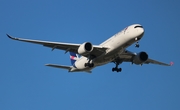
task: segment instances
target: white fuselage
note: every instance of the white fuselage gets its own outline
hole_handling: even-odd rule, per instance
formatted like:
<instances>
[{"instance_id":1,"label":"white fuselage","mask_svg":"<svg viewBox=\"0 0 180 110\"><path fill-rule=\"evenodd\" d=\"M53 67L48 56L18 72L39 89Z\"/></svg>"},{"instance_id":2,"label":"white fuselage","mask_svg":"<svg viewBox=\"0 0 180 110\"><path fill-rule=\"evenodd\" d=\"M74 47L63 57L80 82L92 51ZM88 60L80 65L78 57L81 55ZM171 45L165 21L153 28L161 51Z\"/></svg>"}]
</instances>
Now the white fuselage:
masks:
<instances>
[{"instance_id":1,"label":"white fuselage","mask_svg":"<svg viewBox=\"0 0 180 110\"><path fill-rule=\"evenodd\" d=\"M100 46L107 47L109 47L108 48L104 54L100 56L98 56L94 59L91 61L94 63L94 67L93 68L87 67L84 66L84 64L88 62L88 58L83 56L78 59L75 63L75 67L70 70L71 71L86 71L90 70L97 66L103 65L107 63L111 62L120 54L125 51L126 48L131 45L135 42L136 42L142 38L144 33L144 30L141 25L137 24L136 24L129 26L116 34L111 37L102 43L101 42Z\"/></svg>"}]
</instances>

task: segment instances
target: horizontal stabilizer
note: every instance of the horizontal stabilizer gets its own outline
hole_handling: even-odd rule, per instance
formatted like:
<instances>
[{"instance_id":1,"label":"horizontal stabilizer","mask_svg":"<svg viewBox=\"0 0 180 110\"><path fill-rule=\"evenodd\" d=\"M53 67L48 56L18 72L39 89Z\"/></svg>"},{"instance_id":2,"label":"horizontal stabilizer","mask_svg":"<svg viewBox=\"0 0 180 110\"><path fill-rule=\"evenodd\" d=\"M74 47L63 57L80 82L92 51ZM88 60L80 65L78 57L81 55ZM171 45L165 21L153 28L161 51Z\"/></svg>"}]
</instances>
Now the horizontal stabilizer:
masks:
<instances>
[{"instance_id":1,"label":"horizontal stabilizer","mask_svg":"<svg viewBox=\"0 0 180 110\"><path fill-rule=\"evenodd\" d=\"M60 68L69 70L73 67L71 66L61 65L53 64L44 64L47 66L58 68Z\"/></svg>"}]
</instances>

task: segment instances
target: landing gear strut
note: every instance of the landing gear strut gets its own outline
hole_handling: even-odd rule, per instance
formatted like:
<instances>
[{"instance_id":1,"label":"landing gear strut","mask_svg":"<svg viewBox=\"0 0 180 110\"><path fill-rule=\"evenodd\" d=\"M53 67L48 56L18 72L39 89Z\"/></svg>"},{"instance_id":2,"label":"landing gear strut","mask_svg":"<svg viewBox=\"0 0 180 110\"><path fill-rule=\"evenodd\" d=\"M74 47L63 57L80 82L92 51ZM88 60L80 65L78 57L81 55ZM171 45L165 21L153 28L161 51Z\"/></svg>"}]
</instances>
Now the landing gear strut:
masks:
<instances>
[{"instance_id":1,"label":"landing gear strut","mask_svg":"<svg viewBox=\"0 0 180 110\"><path fill-rule=\"evenodd\" d=\"M112 68L113 73L114 71L119 72L123 71L122 70L122 68L118 68L118 65L121 63L117 62L113 62L116 64L116 67Z\"/></svg>"}]
</instances>

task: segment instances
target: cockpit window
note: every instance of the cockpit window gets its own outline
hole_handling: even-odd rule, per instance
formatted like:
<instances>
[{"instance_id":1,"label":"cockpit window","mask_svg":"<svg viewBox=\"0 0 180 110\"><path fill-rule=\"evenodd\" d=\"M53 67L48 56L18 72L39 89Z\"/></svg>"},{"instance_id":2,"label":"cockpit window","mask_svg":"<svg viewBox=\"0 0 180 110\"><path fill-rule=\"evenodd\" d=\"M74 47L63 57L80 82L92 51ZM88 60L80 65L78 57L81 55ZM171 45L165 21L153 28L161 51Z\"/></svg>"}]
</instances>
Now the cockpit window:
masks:
<instances>
[{"instance_id":1,"label":"cockpit window","mask_svg":"<svg viewBox=\"0 0 180 110\"><path fill-rule=\"evenodd\" d=\"M143 26L136 26L133 28L143 28Z\"/></svg>"}]
</instances>

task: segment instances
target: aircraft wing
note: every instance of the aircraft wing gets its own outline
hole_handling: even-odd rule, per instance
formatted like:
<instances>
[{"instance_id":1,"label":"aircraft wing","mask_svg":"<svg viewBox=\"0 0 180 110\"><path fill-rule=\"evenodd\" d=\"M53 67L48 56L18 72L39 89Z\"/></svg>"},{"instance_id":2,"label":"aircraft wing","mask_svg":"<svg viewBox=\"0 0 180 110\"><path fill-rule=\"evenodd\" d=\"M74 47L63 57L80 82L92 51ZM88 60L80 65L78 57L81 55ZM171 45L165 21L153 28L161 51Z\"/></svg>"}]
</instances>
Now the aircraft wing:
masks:
<instances>
[{"instance_id":1,"label":"aircraft wing","mask_svg":"<svg viewBox=\"0 0 180 110\"><path fill-rule=\"evenodd\" d=\"M149 64L149 63L156 64L166 66L172 66L173 64L173 62L172 62L169 64L168 64L154 60L153 59L149 59L144 63Z\"/></svg>"},{"instance_id":2,"label":"aircraft wing","mask_svg":"<svg viewBox=\"0 0 180 110\"><path fill-rule=\"evenodd\" d=\"M119 59L124 62L132 62L135 55L136 57L137 54L129 51L125 51L125 52L119 55ZM151 64L149 63L154 64L156 64L166 66L172 66L173 64L173 62L172 62L169 64L168 64L158 61L148 58L143 64Z\"/></svg>"},{"instance_id":3,"label":"aircraft wing","mask_svg":"<svg viewBox=\"0 0 180 110\"><path fill-rule=\"evenodd\" d=\"M69 51L77 53L78 49L81 44L66 43L56 42L45 41L37 40L26 39L20 38L16 38L11 36L7 34L7 36L11 39L19 41L27 42L37 44L43 45L43 46L52 48L52 50L56 49L65 50L67 52ZM93 45L93 51L88 54L91 54L97 56L101 55L108 49L107 47L103 47L98 45Z\"/></svg>"}]
</instances>

